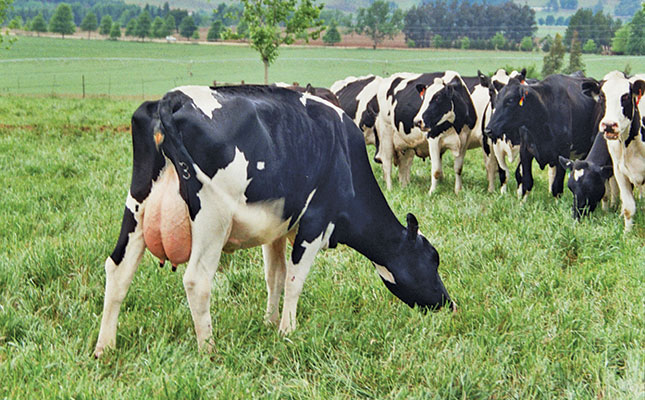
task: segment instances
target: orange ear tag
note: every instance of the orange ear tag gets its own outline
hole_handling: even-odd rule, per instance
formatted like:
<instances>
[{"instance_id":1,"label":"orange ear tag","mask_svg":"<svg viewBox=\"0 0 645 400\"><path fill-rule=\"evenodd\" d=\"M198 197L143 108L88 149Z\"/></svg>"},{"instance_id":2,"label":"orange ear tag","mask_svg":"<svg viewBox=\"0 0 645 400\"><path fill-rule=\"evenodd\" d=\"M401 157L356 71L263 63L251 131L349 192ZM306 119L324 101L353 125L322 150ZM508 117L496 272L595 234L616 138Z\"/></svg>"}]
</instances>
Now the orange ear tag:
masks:
<instances>
[{"instance_id":1,"label":"orange ear tag","mask_svg":"<svg viewBox=\"0 0 645 400\"><path fill-rule=\"evenodd\" d=\"M519 101L519 105L520 107L523 106L525 96L524 98L524 94L520 99Z\"/></svg>"},{"instance_id":2,"label":"orange ear tag","mask_svg":"<svg viewBox=\"0 0 645 400\"><path fill-rule=\"evenodd\" d=\"M425 88L419 92L421 98L423 99L424 95L426 89Z\"/></svg>"},{"instance_id":3,"label":"orange ear tag","mask_svg":"<svg viewBox=\"0 0 645 400\"><path fill-rule=\"evenodd\" d=\"M638 107L640 101L643 95L643 92L641 91L640 90L636 100L636 106Z\"/></svg>"}]
</instances>

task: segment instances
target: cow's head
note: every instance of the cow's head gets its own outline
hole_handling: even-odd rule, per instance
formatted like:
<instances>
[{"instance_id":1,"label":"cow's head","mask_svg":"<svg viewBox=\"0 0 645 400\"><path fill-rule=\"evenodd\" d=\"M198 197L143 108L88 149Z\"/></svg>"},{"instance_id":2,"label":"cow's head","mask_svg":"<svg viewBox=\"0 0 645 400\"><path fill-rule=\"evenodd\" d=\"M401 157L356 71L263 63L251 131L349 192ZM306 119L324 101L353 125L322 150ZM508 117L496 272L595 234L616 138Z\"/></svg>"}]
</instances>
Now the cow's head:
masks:
<instances>
[{"instance_id":1,"label":"cow's head","mask_svg":"<svg viewBox=\"0 0 645 400\"><path fill-rule=\"evenodd\" d=\"M488 124L485 130L485 134L492 139L501 139L505 134L514 143L519 142L520 138L513 135L518 135L520 127L527 124L534 118L538 117L542 111L542 105L536 93L529 85L521 84L518 79L512 77L507 85L500 90L495 99L494 106L494 111Z\"/></svg>"},{"instance_id":2,"label":"cow's head","mask_svg":"<svg viewBox=\"0 0 645 400\"><path fill-rule=\"evenodd\" d=\"M407 227L403 233L403 239L398 250L386 267L375 265L388 289L396 296L411 307L418 306L424 310L431 309L438 309L448 303L454 310L454 305L451 300L438 273L439 256L436 250L423 235L419 233L417 219L411 214L407 214Z\"/></svg>"},{"instance_id":3,"label":"cow's head","mask_svg":"<svg viewBox=\"0 0 645 400\"><path fill-rule=\"evenodd\" d=\"M568 186L574 197L574 201L572 209L574 218L578 219L594 211L598 204L605 195L605 183L613 174L613 170L612 166L600 166L588 161L582 160L573 161L565 157L559 156L559 161L562 167L570 171Z\"/></svg>"},{"instance_id":4,"label":"cow's head","mask_svg":"<svg viewBox=\"0 0 645 400\"><path fill-rule=\"evenodd\" d=\"M456 118L456 109L466 107L460 103L464 102L457 93L458 86L464 85L460 77L456 76L447 82L437 77L431 86L417 85L417 89L423 100L422 104L418 112L413 121L414 125L427 133L428 137L435 138L452 126Z\"/></svg>"},{"instance_id":5,"label":"cow's head","mask_svg":"<svg viewBox=\"0 0 645 400\"><path fill-rule=\"evenodd\" d=\"M590 80L583 83L583 89L584 93L596 99L602 109L600 122L598 127L607 140L617 140L626 141L629 137L637 135L641 125L638 107L641 98L645 92L645 80L639 79L628 80L621 72L613 71L605 76L601 82Z\"/></svg>"}]
</instances>

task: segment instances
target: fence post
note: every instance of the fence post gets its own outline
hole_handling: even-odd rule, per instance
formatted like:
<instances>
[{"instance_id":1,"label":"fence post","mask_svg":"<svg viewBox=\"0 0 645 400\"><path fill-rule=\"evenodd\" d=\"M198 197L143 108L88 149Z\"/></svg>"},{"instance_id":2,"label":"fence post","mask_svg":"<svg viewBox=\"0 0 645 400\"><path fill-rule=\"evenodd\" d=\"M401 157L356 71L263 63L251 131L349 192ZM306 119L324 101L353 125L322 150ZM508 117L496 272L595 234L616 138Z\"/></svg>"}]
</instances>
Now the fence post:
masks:
<instances>
[{"instance_id":1,"label":"fence post","mask_svg":"<svg viewBox=\"0 0 645 400\"><path fill-rule=\"evenodd\" d=\"M85 86L85 78L83 73L82 78L82 98L85 99L85 93L86 95Z\"/></svg>"}]
</instances>

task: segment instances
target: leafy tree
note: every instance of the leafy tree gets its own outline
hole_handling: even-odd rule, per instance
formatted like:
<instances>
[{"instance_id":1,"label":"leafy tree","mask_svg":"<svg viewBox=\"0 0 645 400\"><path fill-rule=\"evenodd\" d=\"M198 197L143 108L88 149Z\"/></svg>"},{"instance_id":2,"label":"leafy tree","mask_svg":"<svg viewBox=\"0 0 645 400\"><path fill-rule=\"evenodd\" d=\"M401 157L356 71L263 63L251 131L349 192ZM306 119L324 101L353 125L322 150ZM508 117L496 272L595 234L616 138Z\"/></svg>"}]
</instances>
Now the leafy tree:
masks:
<instances>
[{"instance_id":1,"label":"leafy tree","mask_svg":"<svg viewBox=\"0 0 645 400\"><path fill-rule=\"evenodd\" d=\"M337 28L337 25L335 21L332 21L332 22L328 28L322 39L324 43L328 44L333 46L335 43L339 43L341 40L341 36Z\"/></svg>"},{"instance_id":2,"label":"leafy tree","mask_svg":"<svg viewBox=\"0 0 645 400\"><path fill-rule=\"evenodd\" d=\"M104 35L109 35L113 24L113 20L111 16L110 15L106 15L102 17L99 27L99 34Z\"/></svg>"},{"instance_id":3,"label":"leafy tree","mask_svg":"<svg viewBox=\"0 0 645 400\"><path fill-rule=\"evenodd\" d=\"M127 24L126 26L125 35L128 36L135 36L137 31L137 20L135 19L131 19Z\"/></svg>"},{"instance_id":4,"label":"leafy tree","mask_svg":"<svg viewBox=\"0 0 645 400\"><path fill-rule=\"evenodd\" d=\"M551 47L553 43L553 39L550 35L546 35L540 42L540 44L542 51L547 52L549 52Z\"/></svg>"},{"instance_id":5,"label":"leafy tree","mask_svg":"<svg viewBox=\"0 0 645 400\"><path fill-rule=\"evenodd\" d=\"M152 37L157 38L163 38L167 36L168 32L165 28L164 21L160 16L156 16L152 24L151 33Z\"/></svg>"},{"instance_id":6,"label":"leafy tree","mask_svg":"<svg viewBox=\"0 0 645 400\"><path fill-rule=\"evenodd\" d=\"M168 31L168 34L172 34L176 32L177 28L175 20L172 14L168 14L165 19L164 22L165 29Z\"/></svg>"},{"instance_id":7,"label":"leafy tree","mask_svg":"<svg viewBox=\"0 0 645 400\"><path fill-rule=\"evenodd\" d=\"M119 23L118 22L114 22L112 26L109 35L111 40L116 40L121 37L121 28Z\"/></svg>"},{"instance_id":8,"label":"leafy tree","mask_svg":"<svg viewBox=\"0 0 645 400\"><path fill-rule=\"evenodd\" d=\"M433 47L438 48L442 47L443 45L443 39L441 35L439 34L437 34L433 36L432 43Z\"/></svg>"},{"instance_id":9,"label":"leafy tree","mask_svg":"<svg viewBox=\"0 0 645 400\"><path fill-rule=\"evenodd\" d=\"M506 39L503 34L502 32L497 32L493 38L491 39L491 43L492 43L496 50L505 48L506 43Z\"/></svg>"},{"instance_id":10,"label":"leafy tree","mask_svg":"<svg viewBox=\"0 0 645 400\"><path fill-rule=\"evenodd\" d=\"M86 14L86 15L82 22L81 21L80 30L88 32L88 40L90 37L90 33L98 28L98 21L96 15L91 11Z\"/></svg>"},{"instance_id":11,"label":"leafy tree","mask_svg":"<svg viewBox=\"0 0 645 400\"><path fill-rule=\"evenodd\" d=\"M21 16L19 15L17 15L9 22L8 27L10 29L22 29L24 24L24 22Z\"/></svg>"},{"instance_id":12,"label":"leafy tree","mask_svg":"<svg viewBox=\"0 0 645 400\"><path fill-rule=\"evenodd\" d=\"M75 32L76 28L73 21L73 16L72 9L70 5L66 3L60 3L57 7L51 19L50 18L49 30L52 32L61 34L63 39L66 34L71 34Z\"/></svg>"},{"instance_id":13,"label":"leafy tree","mask_svg":"<svg viewBox=\"0 0 645 400\"><path fill-rule=\"evenodd\" d=\"M152 20L150 15L147 11L143 11L136 20L135 35L143 40L147 37L151 37L151 32Z\"/></svg>"},{"instance_id":14,"label":"leafy tree","mask_svg":"<svg viewBox=\"0 0 645 400\"><path fill-rule=\"evenodd\" d=\"M182 19L180 24L179 27L179 31L182 36L188 39L190 39L194 32L196 31L197 27L192 16L187 16Z\"/></svg>"},{"instance_id":15,"label":"leafy tree","mask_svg":"<svg viewBox=\"0 0 645 400\"><path fill-rule=\"evenodd\" d=\"M558 0L549 0L546 6L546 9L552 11L557 12L559 9L559 4Z\"/></svg>"},{"instance_id":16,"label":"leafy tree","mask_svg":"<svg viewBox=\"0 0 645 400\"><path fill-rule=\"evenodd\" d=\"M224 28L224 25L222 21L218 19L218 20L213 21L211 25L207 34L207 41L215 41L221 39L222 32Z\"/></svg>"},{"instance_id":17,"label":"leafy tree","mask_svg":"<svg viewBox=\"0 0 645 400\"><path fill-rule=\"evenodd\" d=\"M620 25L620 20L614 20L609 16L600 11L595 14L589 9L579 9L571 17L564 38L565 43L571 43L574 31L578 32L580 43L586 43L588 39L593 39L596 44L600 46L608 46L615 32Z\"/></svg>"},{"instance_id":18,"label":"leafy tree","mask_svg":"<svg viewBox=\"0 0 645 400\"><path fill-rule=\"evenodd\" d=\"M631 33L631 29L630 24L626 24L617 30L612 40L611 47L612 52L619 54L623 54L627 53L627 45Z\"/></svg>"},{"instance_id":19,"label":"leafy tree","mask_svg":"<svg viewBox=\"0 0 645 400\"><path fill-rule=\"evenodd\" d=\"M585 67L582 58L582 49L580 41L578 38L577 31L574 31L571 46L571 50L569 56L569 65L564 71L569 74L579 71L584 72Z\"/></svg>"},{"instance_id":20,"label":"leafy tree","mask_svg":"<svg viewBox=\"0 0 645 400\"><path fill-rule=\"evenodd\" d=\"M637 11L630 22L629 21L630 30L626 48L627 54L634 55L641 55L645 54L645 3L641 9L642 10Z\"/></svg>"},{"instance_id":21,"label":"leafy tree","mask_svg":"<svg viewBox=\"0 0 645 400\"><path fill-rule=\"evenodd\" d=\"M566 50L562 42L562 37L560 34L556 34L553 44L551 46L549 53L544 57L542 73L543 77L559 72L562 67L564 55Z\"/></svg>"},{"instance_id":22,"label":"leafy tree","mask_svg":"<svg viewBox=\"0 0 645 400\"><path fill-rule=\"evenodd\" d=\"M249 26L247 22L243 20L241 20L236 26L236 32L237 38L249 38Z\"/></svg>"},{"instance_id":23,"label":"leafy tree","mask_svg":"<svg viewBox=\"0 0 645 400\"><path fill-rule=\"evenodd\" d=\"M367 8L359 8L357 13L355 31L360 34L364 33L371 38L374 50L386 37L392 38L403 28L403 12L398 9L392 9L387 1L383 0L376 0Z\"/></svg>"},{"instance_id":24,"label":"leafy tree","mask_svg":"<svg viewBox=\"0 0 645 400\"><path fill-rule=\"evenodd\" d=\"M583 53L587 53L587 54L591 53L595 53L597 50L597 46L594 40L592 39L588 39L582 48Z\"/></svg>"},{"instance_id":25,"label":"leafy tree","mask_svg":"<svg viewBox=\"0 0 645 400\"><path fill-rule=\"evenodd\" d=\"M465 36L461 39L460 48L463 49L469 49L471 45L471 43L470 39L466 36Z\"/></svg>"},{"instance_id":26,"label":"leafy tree","mask_svg":"<svg viewBox=\"0 0 645 400\"><path fill-rule=\"evenodd\" d=\"M306 39L319 37L321 31L322 22L318 19L322 6L315 5L315 0L241 0L244 4L244 10L241 22L248 23L251 47L258 51L264 65L265 77L265 83L268 84L268 66L277 59L279 46L283 44L292 44L299 35L304 34Z\"/></svg>"},{"instance_id":27,"label":"leafy tree","mask_svg":"<svg viewBox=\"0 0 645 400\"><path fill-rule=\"evenodd\" d=\"M533 50L534 44L533 40L530 36L525 36L520 43L520 50L529 52Z\"/></svg>"},{"instance_id":28,"label":"leafy tree","mask_svg":"<svg viewBox=\"0 0 645 400\"><path fill-rule=\"evenodd\" d=\"M47 32L47 25L45 20L43 17L42 13L40 13L32 20L31 25L31 30L35 32L37 32L37 36L39 36L41 32Z\"/></svg>"},{"instance_id":29,"label":"leafy tree","mask_svg":"<svg viewBox=\"0 0 645 400\"><path fill-rule=\"evenodd\" d=\"M193 33L191 37L192 39L199 40L200 38L199 31L197 28Z\"/></svg>"}]
</instances>

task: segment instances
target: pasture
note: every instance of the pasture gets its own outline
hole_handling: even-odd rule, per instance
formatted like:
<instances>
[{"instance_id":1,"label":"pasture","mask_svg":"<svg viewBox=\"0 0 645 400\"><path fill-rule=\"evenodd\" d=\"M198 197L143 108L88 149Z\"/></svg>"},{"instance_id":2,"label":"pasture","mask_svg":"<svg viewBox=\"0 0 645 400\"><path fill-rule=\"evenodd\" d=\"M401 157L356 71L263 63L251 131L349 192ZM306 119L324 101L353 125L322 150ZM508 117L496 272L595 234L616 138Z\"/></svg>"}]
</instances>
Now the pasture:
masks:
<instances>
[{"instance_id":1,"label":"pasture","mask_svg":"<svg viewBox=\"0 0 645 400\"><path fill-rule=\"evenodd\" d=\"M513 179L507 195L488 194L480 149L468 152L463 175L465 189L456 197L450 155L445 156L445 179L433 197L428 197L430 163L415 160L411 185L384 193L402 223L408 211L418 216L421 230L441 254L440 274L459 311L453 314L446 310L424 315L409 308L388 292L369 261L343 245L318 255L300 298L297 330L286 339L263 323L266 290L260 248L224 255L212 295L215 353L199 353L181 280L183 265L174 274L146 253L121 310L116 347L97 361L91 357L99 329L105 279L103 263L117 239L131 171L132 152L128 121L141 99L96 97L84 99L47 95L51 90L40 88L41 96L1 95L0 100L0 221L0 398L272 398L521 399L584 398L637 399L645 397L645 247L645 217L641 199L632 232L624 235L622 219L614 209L599 211L579 223L571 218L571 192L556 200L547 191L546 173L534 167L536 185L524 204L515 199ZM34 39L21 40L8 52L2 52L0 87L8 83L5 72L33 82L46 82L50 65L59 65L60 93L79 94L62 77L65 69L98 74L101 69L112 71L114 95L139 96L136 79L159 80L144 97L165 92L185 58L203 55L200 72L188 78L177 75L178 84L245 80L258 82L263 70L253 51L239 47L68 41L55 52L70 51L58 57L133 57L135 45L140 58L162 57L172 62L117 61L44 60L41 66L6 60L36 57ZM344 75L377 72L369 69L389 65L394 72L414 64L369 63L377 53L408 60L431 58L436 52L389 51L287 48L270 74L274 79L327 85ZM501 64L520 65L519 61L458 61L414 66L426 70L457 68L461 72L490 71ZM217 51L240 59L235 63L210 63ZM366 57L362 62L340 61L344 52ZM605 59L596 69L616 62L621 69L627 58ZM384 187L380 166L372 165L380 186ZM98 46L83 54L77 46ZM53 58L55 40L46 39ZM465 53L466 57L481 58L484 53ZM510 53L519 57L539 55Z\"/></svg>"}]
</instances>

